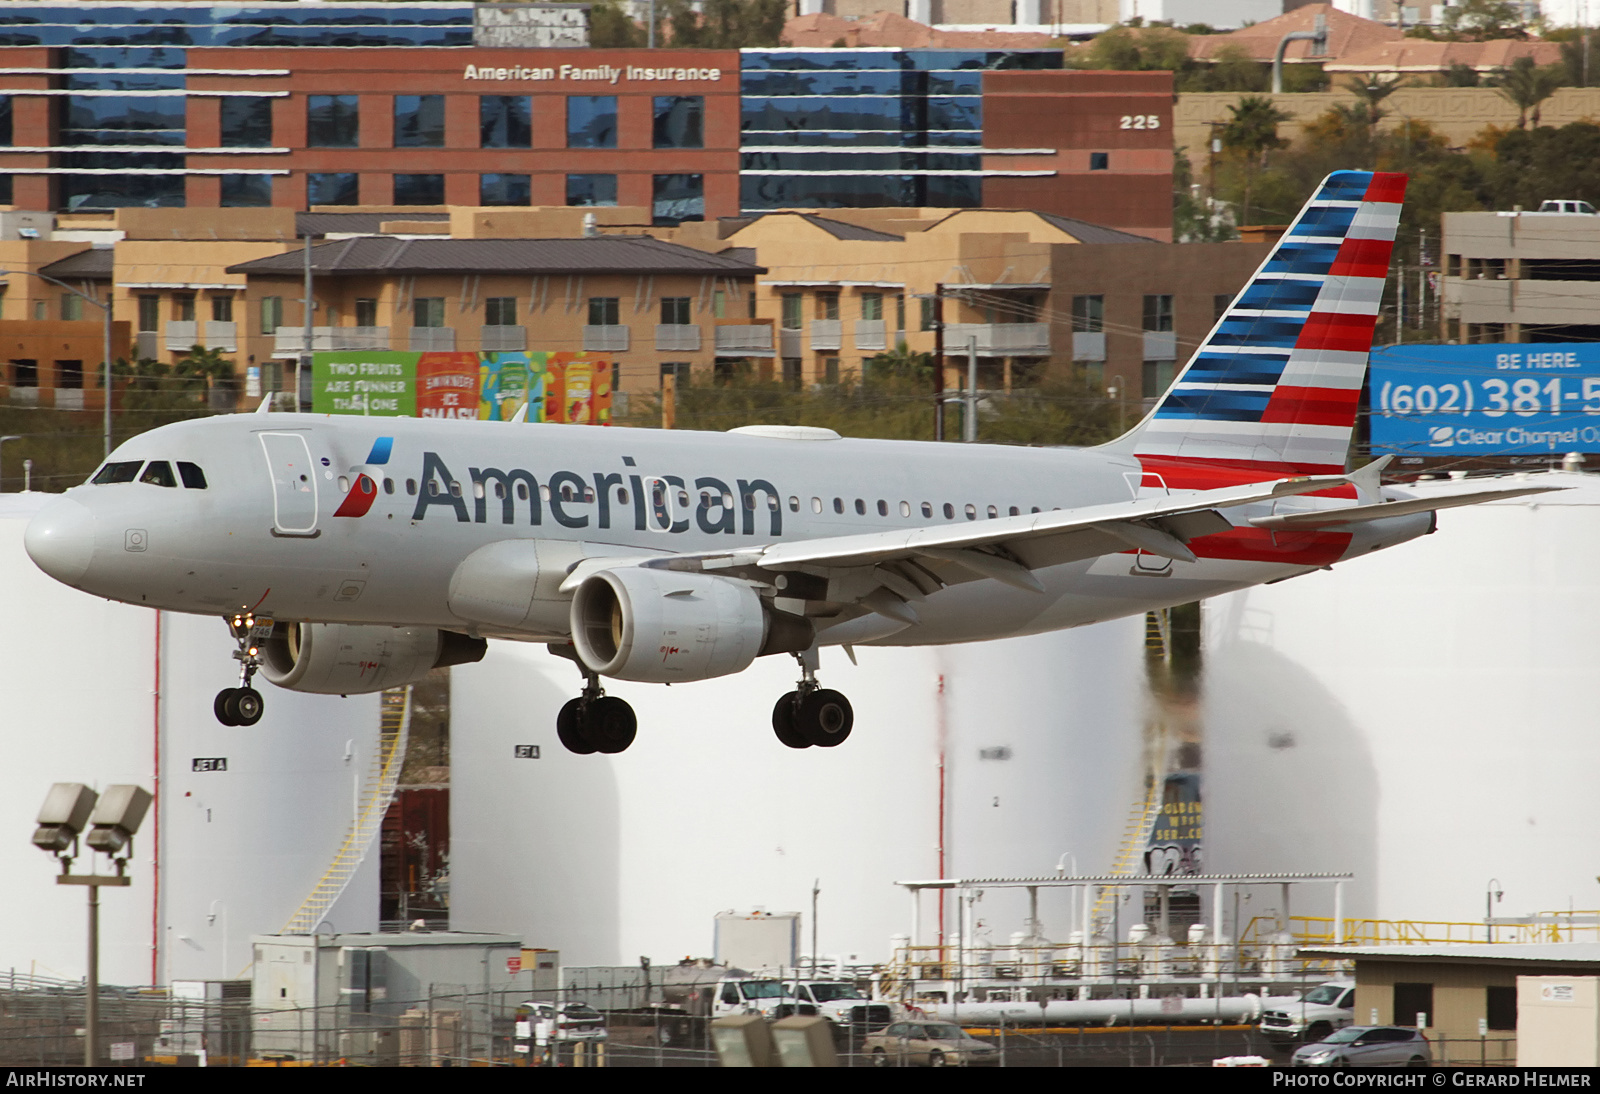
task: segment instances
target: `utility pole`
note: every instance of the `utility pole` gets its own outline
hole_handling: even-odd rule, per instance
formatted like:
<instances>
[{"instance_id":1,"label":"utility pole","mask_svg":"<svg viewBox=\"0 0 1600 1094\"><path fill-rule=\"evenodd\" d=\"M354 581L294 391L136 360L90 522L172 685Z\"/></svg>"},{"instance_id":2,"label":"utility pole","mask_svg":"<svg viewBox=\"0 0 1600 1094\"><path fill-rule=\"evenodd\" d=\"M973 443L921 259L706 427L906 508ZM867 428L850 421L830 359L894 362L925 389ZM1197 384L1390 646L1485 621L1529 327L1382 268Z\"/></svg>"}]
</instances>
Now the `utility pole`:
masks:
<instances>
[{"instance_id":1,"label":"utility pole","mask_svg":"<svg viewBox=\"0 0 1600 1094\"><path fill-rule=\"evenodd\" d=\"M312 351L314 311L311 250L312 236L309 228L306 233L303 251L303 281L304 285L303 316L303 342L301 351L297 359L295 378L294 408L295 412L303 411L302 400L303 382L312 369Z\"/></svg>"},{"instance_id":2,"label":"utility pole","mask_svg":"<svg viewBox=\"0 0 1600 1094\"><path fill-rule=\"evenodd\" d=\"M963 426L963 440L966 444L975 442L977 437L977 340L976 334L968 337L967 388Z\"/></svg>"},{"instance_id":3,"label":"utility pole","mask_svg":"<svg viewBox=\"0 0 1600 1094\"><path fill-rule=\"evenodd\" d=\"M934 440L941 443L944 439L944 355L945 351L944 340L943 305L944 283L936 283L934 295L934 313L935 347L933 364L935 416L934 431Z\"/></svg>"}]
</instances>

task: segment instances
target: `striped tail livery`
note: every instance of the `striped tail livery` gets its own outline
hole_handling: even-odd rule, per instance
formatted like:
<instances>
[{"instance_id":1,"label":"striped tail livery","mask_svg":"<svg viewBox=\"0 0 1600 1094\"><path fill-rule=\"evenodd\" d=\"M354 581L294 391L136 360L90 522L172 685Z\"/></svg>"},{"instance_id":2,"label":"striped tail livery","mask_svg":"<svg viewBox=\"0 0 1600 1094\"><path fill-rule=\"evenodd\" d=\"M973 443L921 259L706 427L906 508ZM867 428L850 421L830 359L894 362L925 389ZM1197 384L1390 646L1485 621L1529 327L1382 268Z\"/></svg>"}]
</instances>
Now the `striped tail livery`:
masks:
<instances>
[{"instance_id":1,"label":"striped tail livery","mask_svg":"<svg viewBox=\"0 0 1600 1094\"><path fill-rule=\"evenodd\" d=\"M1342 171L1329 174L1148 417L1112 447L1132 450L1146 469L1174 487L1202 486L1281 475L1342 474L1356 416L1406 185L1404 174Z\"/></svg>"}]
</instances>

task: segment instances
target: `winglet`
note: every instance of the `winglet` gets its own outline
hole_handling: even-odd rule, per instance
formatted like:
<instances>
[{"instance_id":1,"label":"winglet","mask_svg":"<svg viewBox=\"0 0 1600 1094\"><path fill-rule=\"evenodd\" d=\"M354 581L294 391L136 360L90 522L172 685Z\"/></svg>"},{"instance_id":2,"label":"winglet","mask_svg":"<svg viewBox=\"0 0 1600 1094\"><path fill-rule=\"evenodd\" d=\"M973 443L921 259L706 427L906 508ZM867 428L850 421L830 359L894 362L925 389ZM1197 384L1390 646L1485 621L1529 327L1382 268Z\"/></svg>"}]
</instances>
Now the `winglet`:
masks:
<instances>
[{"instance_id":1,"label":"winglet","mask_svg":"<svg viewBox=\"0 0 1600 1094\"><path fill-rule=\"evenodd\" d=\"M1395 458L1392 453L1376 459L1348 475L1348 479L1357 489L1358 498L1365 500L1369 497L1376 498L1380 497L1381 475Z\"/></svg>"},{"instance_id":2,"label":"winglet","mask_svg":"<svg viewBox=\"0 0 1600 1094\"><path fill-rule=\"evenodd\" d=\"M271 412L271 405L276 393L270 392L264 396L254 413L259 414L266 414Z\"/></svg>"},{"instance_id":3,"label":"winglet","mask_svg":"<svg viewBox=\"0 0 1600 1094\"><path fill-rule=\"evenodd\" d=\"M529 406L528 402L524 401L505 419L508 423L512 422L525 421L527 412Z\"/></svg>"}]
</instances>

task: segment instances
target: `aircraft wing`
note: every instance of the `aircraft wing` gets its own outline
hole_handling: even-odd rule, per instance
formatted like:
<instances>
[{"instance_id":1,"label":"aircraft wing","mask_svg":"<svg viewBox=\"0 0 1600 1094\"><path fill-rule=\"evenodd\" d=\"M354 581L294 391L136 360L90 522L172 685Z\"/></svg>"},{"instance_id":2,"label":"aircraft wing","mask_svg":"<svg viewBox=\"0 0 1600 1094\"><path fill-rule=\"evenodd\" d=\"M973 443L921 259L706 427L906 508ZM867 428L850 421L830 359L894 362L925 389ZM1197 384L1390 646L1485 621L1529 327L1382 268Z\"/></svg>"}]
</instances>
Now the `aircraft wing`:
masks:
<instances>
[{"instance_id":1,"label":"aircraft wing","mask_svg":"<svg viewBox=\"0 0 1600 1094\"><path fill-rule=\"evenodd\" d=\"M1455 507L1470 505L1566 489L1558 486L1530 486L1526 487L1467 491L1343 508L1274 515L1255 518L1250 521L1253 526L1270 529L1303 530L1333 527Z\"/></svg>"},{"instance_id":2,"label":"aircraft wing","mask_svg":"<svg viewBox=\"0 0 1600 1094\"><path fill-rule=\"evenodd\" d=\"M809 595L839 602L854 602L892 618L915 619L906 602L919 600L942 586L986 577L1029 591L1043 591L1033 569L1134 549L1178 560L1195 561L1186 541L1235 527L1219 510L1322 491L1350 483L1347 476L1316 476L1008 517L894 531L832 537L655 558L639 563L650 567L722 573L770 584L775 573L795 576L777 581L778 590L803 587L806 582L826 582L825 596ZM570 592L594 570L578 567L561 587ZM592 560L595 566L615 565L615 560Z\"/></svg>"}]
</instances>

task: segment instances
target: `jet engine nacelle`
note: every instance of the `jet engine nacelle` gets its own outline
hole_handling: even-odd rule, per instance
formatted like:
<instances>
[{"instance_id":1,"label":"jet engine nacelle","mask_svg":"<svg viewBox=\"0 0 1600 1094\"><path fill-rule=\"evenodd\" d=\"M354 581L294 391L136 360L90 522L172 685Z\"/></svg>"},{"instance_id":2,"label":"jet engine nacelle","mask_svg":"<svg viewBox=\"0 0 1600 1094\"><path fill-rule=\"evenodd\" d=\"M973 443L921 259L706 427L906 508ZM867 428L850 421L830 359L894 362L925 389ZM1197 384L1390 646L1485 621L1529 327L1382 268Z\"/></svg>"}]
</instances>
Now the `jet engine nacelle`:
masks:
<instances>
[{"instance_id":1,"label":"jet engine nacelle","mask_svg":"<svg viewBox=\"0 0 1600 1094\"><path fill-rule=\"evenodd\" d=\"M261 674L275 685L294 691L325 694L352 694L367 693L417 682L435 667L480 661L486 652L488 642L453 632L423 627L396 627L337 624L278 623L261 649Z\"/></svg>"},{"instance_id":2,"label":"jet engine nacelle","mask_svg":"<svg viewBox=\"0 0 1600 1094\"><path fill-rule=\"evenodd\" d=\"M806 650L814 641L814 629L806 618L766 608L752 586L736 580L699 573L640 567L625 567L593 574L580 585L571 604L571 631L579 658L591 671L613 678L644 682L676 682L708 679L743 671L758 655Z\"/></svg>"}]
</instances>

